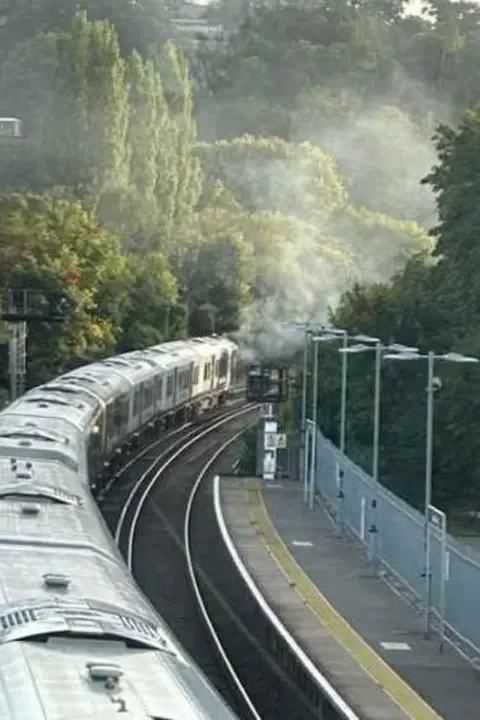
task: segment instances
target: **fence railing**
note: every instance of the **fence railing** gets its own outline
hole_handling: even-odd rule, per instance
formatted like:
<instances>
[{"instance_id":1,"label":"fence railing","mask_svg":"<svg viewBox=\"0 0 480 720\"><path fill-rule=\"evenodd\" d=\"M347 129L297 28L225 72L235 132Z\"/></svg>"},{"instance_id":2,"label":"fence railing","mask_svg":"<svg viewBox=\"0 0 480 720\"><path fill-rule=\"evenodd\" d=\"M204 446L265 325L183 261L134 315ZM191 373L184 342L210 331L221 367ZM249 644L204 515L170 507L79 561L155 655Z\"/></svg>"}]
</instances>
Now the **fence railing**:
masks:
<instances>
[{"instance_id":1,"label":"fence railing","mask_svg":"<svg viewBox=\"0 0 480 720\"><path fill-rule=\"evenodd\" d=\"M340 505L337 477L338 466L343 470L343 496L342 519L344 524L365 546L370 554L372 539L369 529L373 523L372 500L376 498L377 556L388 571L421 602L424 595L424 519L423 515L382 486L375 495L373 479L353 462L343 456L336 447L319 433L317 440L317 458L316 489L334 512L338 514ZM445 619L447 626L474 654L480 653L480 630L479 613L480 591L480 553L449 536L447 540L447 569ZM431 607L434 613L439 613L441 592L441 545L439 532L431 529Z\"/></svg>"}]
</instances>

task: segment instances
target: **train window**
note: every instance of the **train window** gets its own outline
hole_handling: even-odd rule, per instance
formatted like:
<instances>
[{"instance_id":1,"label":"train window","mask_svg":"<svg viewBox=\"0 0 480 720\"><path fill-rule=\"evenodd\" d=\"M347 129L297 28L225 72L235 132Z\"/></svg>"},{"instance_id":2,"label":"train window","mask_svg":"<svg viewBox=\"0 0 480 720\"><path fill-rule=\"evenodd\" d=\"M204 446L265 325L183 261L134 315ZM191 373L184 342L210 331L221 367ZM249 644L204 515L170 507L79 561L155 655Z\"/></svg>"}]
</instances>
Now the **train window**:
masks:
<instances>
[{"instance_id":1,"label":"train window","mask_svg":"<svg viewBox=\"0 0 480 720\"><path fill-rule=\"evenodd\" d=\"M150 380L143 383L143 408L144 410L150 407L153 403L154 398L153 395L153 384Z\"/></svg>"},{"instance_id":2,"label":"train window","mask_svg":"<svg viewBox=\"0 0 480 720\"><path fill-rule=\"evenodd\" d=\"M113 402L107 407L106 414L106 418L107 436L110 437L115 434L115 410Z\"/></svg>"},{"instance_id":3,"label":"train window","mask_svg":"<svg viewBox=\"0 0 480 720\"><path fill-rule=\"evenodd\" d=\"M191 368L181 371L178 376L178 385L180 392L186 389L190 386L191 382Z\"/></svg>"},{"instance_id":4,"label":"train window","mask_svg":"<svg viewBox=\"0 0 480 720\"><path fill-rule=\"evenodd\" d=\"M173 393L173 377L171 374L167 379L167 397L171 397Z\"/></svg>"},{"instance_id":5,"label":"train window","mask_svg":"<svg viewBox=\"0 0 480 720\"><path fill-rule=\"evenodd\" d=\"M194 370L193 381L193 385L198 385L199 381L199 366L196 366Z\"/></svg>"},{"instance_id":6,"label":"train window","mask_svg":"<svg viewBox=\"0 0 480 720\"><path fill-rule=\"evenodd\" d=\"M110 405L108 409L107 426L109 435L115 434L116 430L126 426L128 422L129 398L127 394L116 399L115 402Z\"/></svg>"},{"instance_id":7,"label":"train window","mask_svg":"<svg viewBox=\"0 0 480 720\"><path fill-rule=\"evenodd\" d=\"M227 352L224 352L221 357L219 364L219 375L222 377L226 377L228 373L228 364L229 356Z\"/></svg>"},{"instance_id":8,"label":"train window","mask_svg":"<svg viewBox=\"0 0 480 720\"><path fill-rule=\"evenodd\" d=\"M137 416L141 411L141 399L143 384L135 390L133 412L134 416Z\"/></svg>"},{"instance_id":9,"label":"train window","mask_svg":"<svg viewBox=\"0 0 480 720\"><path fill-rule=\"evenodd\" d=\"M156 385L156 394L157 400L161 400L163 397L163 378L157 378Z\"/></svg>"},{"instance_id":10,"label":"train window","mask_svg":"<svg viewBox=\"0 0 480 720\"><path fill-rule=\"evenodd\" d=\"M208 363L205 365L204 372L204 379L205 381L209 379L210 377L210 367L211 369L210 363Z\"/></svg>"},{"instance_id":11,"label":"train window","mask_svg":"<svg viewBox=\"0 0 480 720\"><path fill-rule=\"evenodd\" d=\"M215 366L215 375L218 376L219 374L219 363L220 362L216 361Z\"/></svg>"}]
</instances>

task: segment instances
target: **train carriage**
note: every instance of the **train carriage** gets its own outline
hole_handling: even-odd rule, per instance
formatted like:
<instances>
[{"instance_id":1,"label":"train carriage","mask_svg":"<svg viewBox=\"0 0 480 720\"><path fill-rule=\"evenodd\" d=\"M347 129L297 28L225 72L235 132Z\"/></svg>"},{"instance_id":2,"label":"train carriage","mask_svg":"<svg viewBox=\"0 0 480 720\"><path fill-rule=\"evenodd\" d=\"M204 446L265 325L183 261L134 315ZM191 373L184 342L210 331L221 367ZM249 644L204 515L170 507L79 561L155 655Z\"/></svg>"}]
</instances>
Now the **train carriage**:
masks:
<instances>
[{"instance_id":1,"label":"train carriage","mask_svg":"<svg viewBox=\"0 0 480 720\"><path fill-rule=\"evenodd\" d=\"M152 365L143 359L133 357L126 355L121 355L110 359L101 361L99 365L109 368L122 377L128 382L131 387L131 394L127 426L127 435L131 435L137 431L142 427L144 411L152 410L154 413L154 396L152 390Z\"/></svg>"},{"instance_id":2,"label":"train carriage","mask_svg":"<svg viewBox=\"0 0 480 720\"><path fill-rule=\"evenodd\" d=\"M234 714L179 645L166 624L141 593L123 562L90 491L96 477L137 433L152 425L152 420L177 413L200 402L207 394L213 404L226 396L233 383L235 345L225 338L205 338L175 342L129 353L81 367L31 391L0 412L0 534L5 540L0 563L1 583L0 596L0 718L10 719L49 720L54 718L80 716L117 717L120 709L112 700L111 679L118 678L127 717L235 720Z\"/></svg>"},{"instance_id":3,"label":"train carriage","mask_svg":"<svg viewBox=\"0 0 480 720\"><path fill-rule=\"evenodd\" d=\"M101 428L102 445L102 454L108 458L117 447L121 445L126 439L132 394L132 385L123 377L111 369L98 363L94 363L85 367L79 368L61 377L60 380L86 387L96 394L99 399L103 404L103 420Z\"/></svg>"},{"instance_id":4,"label":"train carriage","mask_svg":"<svg viewBox=\"0 0 480 720\"><path fill-rule=\"evenodd\" d=\"M119 357L125 358L129 358L147 363L151 367L149 389L153 396L153 404L150 408L149 403L142 400L142 406L141 425L147 425L152 419L161 417L167 410L166 396L167 384L167 379L175 364L173 359L169 358L169 355L164 355L147 348L148 349L133 351L125 354Z\"/></svg>"},{"instance_id":5,"label":"train carriage","mask_svg":"<svg viewBox=\"0 0 480 720\"><path fill-rule=\"evenodd\" d=\"M59 398L56 394L46 392L41 387L30 392L6 408L4 412L0 414L0 436L23 437L24 443L37 439L42 439L46 442L71 449L71 456L75 461L80 477L85 478L88 471L85 456L85 435L94 416L94 409L90 406L86 406L80 403L75 404Z\"/></svg>"},{"instance_id":6,"label":"train carriage","mask_svg":"<svg viewBox=\"0 0 480 720\"><path fill-rule=\"evenodd\" d=\"M179 409L186 405L191 399L191 379L195 358L195 354L190 347L181 341L170 343L166 346L155 346L151 348L152 352L161 354L166 360L167 356L170 367L167 377L167 384L164 409L166 410Z\"/></svg>"}]
</instances>

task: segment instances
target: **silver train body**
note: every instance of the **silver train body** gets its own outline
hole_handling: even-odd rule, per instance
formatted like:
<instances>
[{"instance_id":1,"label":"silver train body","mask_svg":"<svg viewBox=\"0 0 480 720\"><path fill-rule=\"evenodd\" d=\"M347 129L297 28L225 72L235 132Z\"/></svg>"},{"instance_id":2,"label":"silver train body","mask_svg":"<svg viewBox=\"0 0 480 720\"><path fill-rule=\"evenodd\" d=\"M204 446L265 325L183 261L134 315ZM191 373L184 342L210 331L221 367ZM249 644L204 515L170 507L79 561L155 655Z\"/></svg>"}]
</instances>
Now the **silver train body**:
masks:
<instances>
[{"instance_id":1,"label":"silver train body","mask_svg":"<svg viewBox=\"0 0 480 720\"><path fill-rule=\"evenodd\" d=\"M164 621L159 617L131 578L97 507L89 485L116 453L146 428L152 428L157 421L181 410L226 399L234 378L237 347L226 338L204 338L154 347L81 367L25 394L0 412L0 719L5 720L66 720L79 719L114 720L197 720L201 719L232 720L235 716L179 645Z\"/></svg>"}]
</instances>

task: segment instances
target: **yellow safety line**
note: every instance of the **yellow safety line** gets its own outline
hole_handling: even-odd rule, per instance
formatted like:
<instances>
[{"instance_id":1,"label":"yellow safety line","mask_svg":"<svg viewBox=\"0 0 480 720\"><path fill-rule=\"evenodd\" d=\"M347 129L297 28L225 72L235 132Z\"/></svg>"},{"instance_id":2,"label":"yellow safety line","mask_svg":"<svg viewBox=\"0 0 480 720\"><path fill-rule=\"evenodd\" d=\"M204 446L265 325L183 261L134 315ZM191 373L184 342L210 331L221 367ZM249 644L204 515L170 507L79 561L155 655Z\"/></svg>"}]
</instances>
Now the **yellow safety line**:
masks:
<instances>
[{"instance_id":1,"label":"yellow safety line","mask_svg":"<svg viewBox=\"0 0 480 720\"><path fill-rule=\"evenodd\" d=\"M297 563L278 534L268 514L260 487L255 480L253 486L247 486L247 492L250 509L251 520L263 538L264 543L271 554L296 591L315 614L321 623L368 674L407 715L415 720L443 720L360 636L336 610Z\"/></svg>"}]
</instances>

